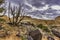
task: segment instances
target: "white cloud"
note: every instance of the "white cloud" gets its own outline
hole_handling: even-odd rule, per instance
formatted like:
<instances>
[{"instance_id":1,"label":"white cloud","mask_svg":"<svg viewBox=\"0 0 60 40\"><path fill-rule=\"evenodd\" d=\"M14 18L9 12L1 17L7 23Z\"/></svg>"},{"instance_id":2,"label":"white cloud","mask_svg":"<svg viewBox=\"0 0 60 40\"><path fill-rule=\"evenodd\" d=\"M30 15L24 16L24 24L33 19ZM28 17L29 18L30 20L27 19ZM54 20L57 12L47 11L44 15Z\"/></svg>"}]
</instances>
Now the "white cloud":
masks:
<instances>
[{"instance_id":1,"label":"white cloud","mask_svg":"<svg viewBox=\"0 0 60 40\"><path fill-rule=\"evenodd\" d=\"M46 5L43 7L37 8L31 5L32 4L24 3L33 9L31 10L33 11L37 10L42 11L47 10L49 8L48 5Z\"/></svg>"},{"instance_id":2,"label":"white cloud","mask_svg":"<svg viewBox=\"0 0 60 40\"><path fill-rule=\"evenodd\" d=\"M55 12L58 14L60 14L60 10L59 10Z\"/></svg>"},{"instance_id":3,"label":"white cloud","mask_svg":"<svg viewBox=\"0 0 60 40\"><path fill-rule=\"evenodd\" d=\"M30 7L31 7L31 12L36 10L43 11L48 9L49 7L47 6L50 6L46 4L44 7L36 8L38 7L33 6L30 4L25 0L25 5L26 5ZM43 1L42 4L45 4Z\"/></svg>"},{"instance_id":4,"label":"white cloud","mask_svg":"<svg viewBox=\"0 0 60 40\"><path fill-rule=\"evenodd\" d=\"M41 15L39 13L37 17L37 14L33 15L32 14L30 15L29 12L33 12L37 10L40 11L44 11L50 8L49 7L49 6L49 5L44 3L44 2L41 3L46 5L43 7L38 8L34 6L33 6L30 4L25 0L24 3L26 5L30 7L32 9L25 8L25 11L29 13L28 14L27 16L31 16L31 17L39 19L43 19L48 20L54 19L54 15L52 16L50 16L51 15L54 13L45 13L45 15ZM56 14L60 14L60 11L59 12L58 9L59 11L60 9L60 6L58 5L54 5L50 6L52 8L52 10L57 10L56 12L58 13ZM11 6L19 6L15 3L11 3ZM46 14L50 14L48 17L48 15ZM43 17L40 17L41 16Z\"/></svg>"},{"instance_id":5,"label":"white cloud","mask_svg":"<svg viewBox=\"0 0 60 40\"><path fill-rule=\"evenodd\" d=\"M55 10L60 10L60 5L52 5L51 8Z\"/></svg>"},{"instance_id":6,"label":"white cloud","mask_svg":"<svg viewBox=\"0 0 60 40\"><path fill-rule=\"evenodd\" d=\"M45 5L45 2L41 2L42 5Z\"/></svg>"}]
</instances>

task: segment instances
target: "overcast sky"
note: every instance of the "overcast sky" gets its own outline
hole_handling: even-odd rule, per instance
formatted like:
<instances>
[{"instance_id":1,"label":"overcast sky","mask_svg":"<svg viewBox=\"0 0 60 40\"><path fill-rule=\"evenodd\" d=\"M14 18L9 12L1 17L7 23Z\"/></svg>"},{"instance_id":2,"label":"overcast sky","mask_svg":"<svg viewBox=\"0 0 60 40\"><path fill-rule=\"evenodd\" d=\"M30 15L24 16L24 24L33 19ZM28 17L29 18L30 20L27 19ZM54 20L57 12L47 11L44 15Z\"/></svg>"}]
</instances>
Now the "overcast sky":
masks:
<instances>
[{"instance_id":1,"label":"overcast sky","mask_svg":"<svg viewBox=\"0 0 60 40\"><path fill-rule=\"evenodd\" d=\"M12 3L12 7L13 5L16 6L18 5L18 3L24 4L23 5L25 12L29 15L27 16L31 16L35 18L46 19L50 20L56 18L54 17L60 16L60 0L7 0Z\"/></svg>"}]
</instances>

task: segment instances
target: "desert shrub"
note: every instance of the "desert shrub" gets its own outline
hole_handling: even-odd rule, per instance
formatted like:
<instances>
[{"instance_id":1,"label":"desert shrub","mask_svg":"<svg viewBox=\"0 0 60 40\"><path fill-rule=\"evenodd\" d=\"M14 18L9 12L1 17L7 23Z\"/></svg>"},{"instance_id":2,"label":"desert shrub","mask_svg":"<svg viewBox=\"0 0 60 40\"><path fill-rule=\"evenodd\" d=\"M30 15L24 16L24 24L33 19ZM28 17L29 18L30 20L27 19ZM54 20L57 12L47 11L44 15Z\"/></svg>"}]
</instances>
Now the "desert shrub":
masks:
<instances>
[{"instance_id":1,"label":"desert shrub","mask_svg":"<svg viewBox=\"0 0 60 40\"><path fill-rule=\"evenodd\" d=\"M0 4L4 3L4 0L0 0Z\"/></svg>"},{"instance_id":2,"label":"desert shrub","mask_svg":"<svg viewBox=\"0 0 60 40\"><path fill-rule=\"evenodd\" d=\"M51 26L50 28L52 29L53 28L57 28L57 26Z\"/></svg>"},{"instance_id":3,"label":"desert shrub","mask_svg":"<svg viewBox=\"0 0 60 40\"><path fill-rule=\"evenodd\" d=\"M2 13L4 9L5 8L0 8L0 13Z\"/></svg>"},{"instance_id":4,"label":"desert shrub","mask_svg":"<svg viewBox=\"0 0 60 40\"><path fill-rule=\"evenodd\" d=\"M24 35L25 36L21 36L22 40L27 40L26 36Z\"/></svg>"},{"instance_id":5,"label":"desert shrub","mask_svg":"<svg viewBox=\"0 0 60 40\"><path fill-rule=\"evenodd\" d=\"M0 26L0 30L5 28L1 27Z\"/></svg>"},{"instance_id":6,"label":"desert shrub","mask_svg":"<svg viewBox=\"0 0 60 40\"><path fill-rule=\"evenodd\" d=\"M4 30L5 32L5 26L4 28L1 24L0 26L0 30Z\"/></svg>"},{"instance_id":7,"label":"desert shrub","mask_svg":"<svg viewBox=\"0 0 60 40\"><path fill-rule=\"evenodd\" d=\"M37 27L47 32L49 32L51 31L47 28L49 27L44 26L41 24L40 23Z\"/></svg>"},{"instance_id":8,"label":"desert shrub","mask_svg":"<svg viewBox=\"0 0 60 40\"><path fill-rule=\"evenodd\" d=\"M1 21L5 22L5 20L1 18L0 17L0 22L3 22Z\"/></svg>"}]
</instances>

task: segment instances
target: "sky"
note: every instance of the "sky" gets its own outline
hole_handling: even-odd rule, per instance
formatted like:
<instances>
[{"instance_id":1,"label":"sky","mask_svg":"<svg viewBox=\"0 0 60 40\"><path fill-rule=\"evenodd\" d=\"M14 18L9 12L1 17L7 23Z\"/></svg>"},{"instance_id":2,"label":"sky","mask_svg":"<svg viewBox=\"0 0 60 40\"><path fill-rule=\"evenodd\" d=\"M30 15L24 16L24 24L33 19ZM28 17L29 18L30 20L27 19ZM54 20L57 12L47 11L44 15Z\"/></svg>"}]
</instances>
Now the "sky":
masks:
<instances>
[{"instance_id":1,"label":"sky","mask_svg":"<svg viewBox=\"0 0 60 40\"><path fill-rule=\"evenodd\" d=\"M60 0L6 0L7 2L11 2L12 6L18 6L19 3L23 4L24 11L26 12L27 16L30 16L34 18L42 19L51 20L57 17L58 16L60 16Z\"/></svg>"}]
</instances>

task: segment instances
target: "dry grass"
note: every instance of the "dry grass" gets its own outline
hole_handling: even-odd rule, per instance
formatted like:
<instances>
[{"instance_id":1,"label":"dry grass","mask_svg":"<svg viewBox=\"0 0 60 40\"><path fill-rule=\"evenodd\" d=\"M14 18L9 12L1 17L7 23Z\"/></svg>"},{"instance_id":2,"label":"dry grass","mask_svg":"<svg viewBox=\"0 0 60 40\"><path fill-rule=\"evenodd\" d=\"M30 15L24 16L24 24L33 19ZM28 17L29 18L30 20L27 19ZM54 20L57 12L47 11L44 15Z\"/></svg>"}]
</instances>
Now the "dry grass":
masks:
<instances>
[{"instance_id":1,"label":"dry grass","mask_svg":"<svg viewBox=\"0 0 60 40\"><path fill-rule=\"evenodd\" d=\"M12 27L9 25L5 23L2 24L5 29L10 31L11 33L12 34L3 38L0 38L0 40L22 40L22 38L21 37L17 37L16 35L17 31L15 31L19 29L18 28L14 26L15 27ZM33 18L33 19L30 17L25 17L23 21L31 22L32 23L36 25L37 25L41 24L39 23L46 24L47 21L47 25L49 23L54 23L54 21L52 20L47 20L49 21L44 20L36 19ZM1 18L6 20L7 23L9 21L7 16L3 16L5 17L0 17ZM25 29L26 31L26 28L23 29L25 30L21 29L21 34L24 34L24 31L26 33ZM45 37L42 37L42 40L47 40L47 37L43 38ZM53 37L57 40L59 40L59 38L55 37Z\"/></svg>"}]
</instances>

